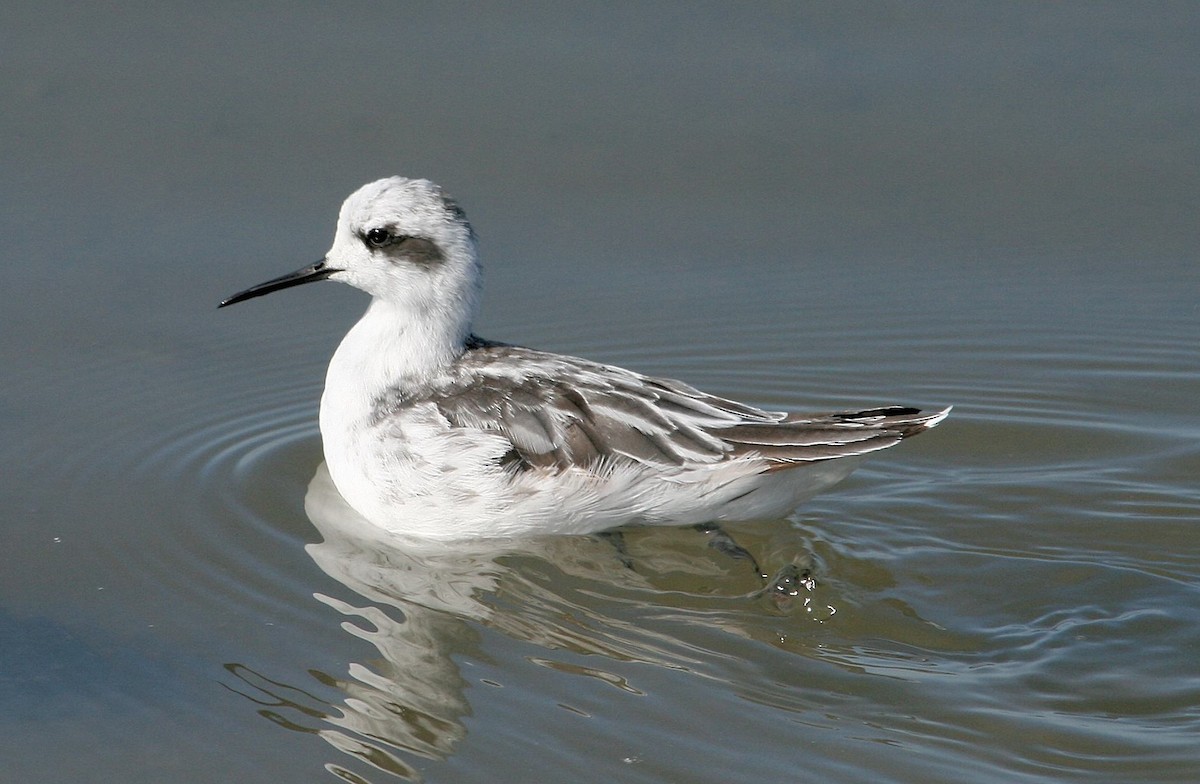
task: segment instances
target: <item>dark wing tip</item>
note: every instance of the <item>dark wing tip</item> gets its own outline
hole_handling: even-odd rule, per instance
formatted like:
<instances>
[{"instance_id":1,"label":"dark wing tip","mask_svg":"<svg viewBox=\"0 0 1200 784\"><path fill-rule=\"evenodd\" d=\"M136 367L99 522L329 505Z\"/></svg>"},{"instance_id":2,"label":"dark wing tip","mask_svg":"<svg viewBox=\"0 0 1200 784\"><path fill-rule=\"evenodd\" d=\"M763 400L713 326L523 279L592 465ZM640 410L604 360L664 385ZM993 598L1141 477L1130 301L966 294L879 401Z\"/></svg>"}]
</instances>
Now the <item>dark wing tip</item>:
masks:
<instances>
[{"instance_id":1,"label":"dark wing tip","mask_svg":"<svg viewBox=\"0 0 1200 784\"><path fill-rule=\"evenodd\" d=\"M889 406L856 411L848 411L816 415L791 415L776 424L750 423L712 432L734 447L733 454L756 453L774 464L766 470L780 470L797 464L865 454L887 448L937 425L950 413L950 408L929 412L909 407Z\"/></svg>"},{"instance_id":2,"label":"dark wing tip","mask_svg":"<svg viewBox=\"0 0 1200 784\"><path fill-rule=\"evenodd\" d=\"M849 424L854 423L875 429L896 431L904 438L919 434L940 424L951 412L953 406L929 412L910 407L896 406L889 406L865 410L841 412L832 415L832 419Z\"/></svg>"}]
</instances>

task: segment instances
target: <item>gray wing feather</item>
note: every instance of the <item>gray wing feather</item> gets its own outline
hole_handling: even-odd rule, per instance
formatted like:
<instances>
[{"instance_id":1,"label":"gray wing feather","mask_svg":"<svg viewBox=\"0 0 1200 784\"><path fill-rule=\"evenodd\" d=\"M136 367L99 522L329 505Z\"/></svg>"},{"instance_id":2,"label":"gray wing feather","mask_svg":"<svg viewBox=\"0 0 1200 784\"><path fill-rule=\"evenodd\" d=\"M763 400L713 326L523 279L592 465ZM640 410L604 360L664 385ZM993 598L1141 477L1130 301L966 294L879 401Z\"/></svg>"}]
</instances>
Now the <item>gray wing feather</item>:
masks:
<instances>
[{"instance_id":1,"label":"gray wing feather","mask_svg":"<svg viewBox=\"0 0 1200 784\"><path fill-rule=\"evenodd\" d=\"M475 340L448 374L415 393L392 396L398 406L432 402L452 426L484 430L504 436L513 446L505 461L519 468L560 469L625 461L670 466L712 463L738 457L757 457L765 460L764 470L777 470L803 463L876 451L936 424L946 412L927 413L896 407L824 415L802 416L766 411L704 393L675 380L653 378L581 359Z\"/></svg>"}]
</instances>

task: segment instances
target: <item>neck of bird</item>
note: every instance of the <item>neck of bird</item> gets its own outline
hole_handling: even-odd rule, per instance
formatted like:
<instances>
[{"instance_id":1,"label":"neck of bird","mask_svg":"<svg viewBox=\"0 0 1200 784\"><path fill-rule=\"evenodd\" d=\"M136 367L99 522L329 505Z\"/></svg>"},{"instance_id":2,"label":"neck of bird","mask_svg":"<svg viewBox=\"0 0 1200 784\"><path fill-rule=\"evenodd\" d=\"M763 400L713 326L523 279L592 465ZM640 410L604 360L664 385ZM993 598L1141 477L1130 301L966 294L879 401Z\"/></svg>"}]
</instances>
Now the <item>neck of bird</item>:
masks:
<instances>
[{"instance_id":1,"label":"neck of bird","mask_svg":"<svg viewBox=\"0 0 1200 784\"><path fill-rule=\"evenodd\" d=\"M337 406L350 415L368 415L371 405L382 396L414 390L426 384L462 354L470 329L470 317L428 309L409 303L401 304L375 299L360 320L346 335L330 362L322 407Z\"/></svg>"}]
</instances>

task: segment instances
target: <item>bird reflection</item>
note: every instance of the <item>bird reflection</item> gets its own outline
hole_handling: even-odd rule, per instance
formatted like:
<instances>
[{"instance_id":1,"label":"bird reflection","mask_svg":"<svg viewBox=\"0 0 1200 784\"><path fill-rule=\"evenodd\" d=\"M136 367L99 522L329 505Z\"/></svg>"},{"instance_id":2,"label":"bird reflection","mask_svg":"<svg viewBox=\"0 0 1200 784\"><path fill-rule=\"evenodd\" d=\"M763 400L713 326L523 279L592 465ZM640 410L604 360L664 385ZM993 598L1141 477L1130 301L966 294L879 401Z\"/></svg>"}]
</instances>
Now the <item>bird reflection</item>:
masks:
<instances>
[{"instance_id":1,"label":"bird reflection","mask_svg":"<svg viewBox=\"0 0 1200 784\"><path fill-rule=\"evenodd\" d=\"M833 606L816 601L819 589L812 575L816 564L795 529L777 521L760 529L738 528L738 542L720 530L689 528L647 528L600 536L524 538L447 546L406 540L367 522L341 498L322 464L309 484L304 510L323 538L306 549L319 568L357 595L349 601L317 592L314 597L344 616L343 630L370 643L380 655L369 662L350 662L345 675L313 674L343 695L337 705L243 668L229 670L240 680L238 691L262 705L261 713L284 726L317 734L341 751L400 778L421 778L403 755L444 760L466 735L464 720L471 712L459 659L480 659L481 635L486 628L545 650L528 660L560 672L594 678L631 693L640 692L620 674L606 670L605 662L640 662L682 670L704 670L704 652L670 634L671 624L645 622L650 615L700 625L778 646L785 643L774 622L797 611L817 622L832 616ZM554 656L553 651L598 657L584 666L576 656ZM335 765L331 770L353 781L362 778Z\"/></svg>"}]
</instances>

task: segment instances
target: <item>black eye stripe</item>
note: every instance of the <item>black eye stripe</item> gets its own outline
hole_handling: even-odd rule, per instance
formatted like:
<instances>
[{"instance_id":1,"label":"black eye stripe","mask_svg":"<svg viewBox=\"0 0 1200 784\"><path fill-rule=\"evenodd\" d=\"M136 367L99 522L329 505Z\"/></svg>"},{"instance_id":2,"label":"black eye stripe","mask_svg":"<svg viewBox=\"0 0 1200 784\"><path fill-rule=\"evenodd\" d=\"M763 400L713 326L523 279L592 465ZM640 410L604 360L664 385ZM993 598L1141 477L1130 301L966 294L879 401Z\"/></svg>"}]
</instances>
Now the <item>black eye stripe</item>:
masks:
<instances>
[{"instance_id":1,"label":"black eye stripe","mask_svg":"<svg viewBox=\"0 0 1200 784\"><path fill-rule=\"evenodd\" d=\"M369 249L388 249L389 255L396 255L396 260L401 260L425 267L435 266L444 260L441 250L433 241L416 236L394 233L390 228L376 227L359 232L359 238Z\"/></svg>"}]
</instances>

